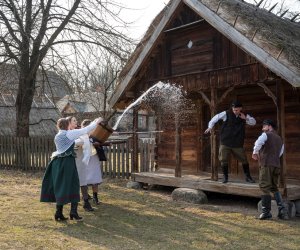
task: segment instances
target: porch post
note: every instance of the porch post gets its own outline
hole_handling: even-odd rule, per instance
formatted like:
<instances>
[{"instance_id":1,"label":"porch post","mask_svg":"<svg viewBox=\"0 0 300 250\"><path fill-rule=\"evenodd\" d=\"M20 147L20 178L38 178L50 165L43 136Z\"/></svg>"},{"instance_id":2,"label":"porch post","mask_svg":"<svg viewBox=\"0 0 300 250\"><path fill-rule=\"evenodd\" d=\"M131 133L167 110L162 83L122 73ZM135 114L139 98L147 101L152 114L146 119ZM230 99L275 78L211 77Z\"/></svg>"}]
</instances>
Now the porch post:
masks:
<instances>
[{"instance_id":1,"label":"porch post","mask_svg":"<svg viewBox=\"0 0 300 250\"><path fill-rule=\"evenodd\" d=\"M217 146L215 129L213 128L211 131L211 165L212 173L211 178L212 180L217 181L218 179L218 174L217 155L218 157L217 150ZM216 113L216 97L217 97L216 93L216 89L212 86L211 89L211 103L210 107L211 115L211 119Z\"/></svg>"},{"instance_id":2,"label":"porch post","mask_svg":"<svg viewBox=\"0 0 300 250\"><path fill-rule=\"evenodd\" d=\"M284 144L285 144L285 101L284 88L281 80L276 80L277 100L277 116L278 132L282 139ZM286 186L286 155L285 152L281 158L281 168L280 181L280 185L279 185L284 191L283 195L286 197L287 193Z\"/></svg>"},{"instance_id":3,"label":"porch post","mask_svg":"<svg viewBox=\"0 0 300 250\"><path fill-rule=\"evenodd\" d=\"M133 111L133 153L132 151L133 155L132 154L133 159L132 164L133 162L132 168L132 172L135 173L139 172L138 165L138 133L137 135L138 127L138 108L134 108Z\"/></svg>"},{"instance_id":4,"label":"porch post","mask_svg":"<svg viewBox=\"0 0 300 250\"><path fill-rule=\"evenodd\" d=\"M175 173L175 177L180 177L182 176L181 169L181 164L182 160L181 153L181 128L179 120L178 114L175 114L175 146L176 162Z\"/></svg>"},{"instance_id":5,"label":"porch post","mask_svg":"<svg viewBox=\"0 0 300 250\"><path fill-rule=\"evenodd\" d=\"M197 127L198 133L197 133L199 137L197 141L197 170L199 171L203 171L205 170L204 165L204 149L203 151L204 145L204 138L202 134L203 134L204 128L203 111L203 101L201 100L200 99L197 103Z\"/></svg>"}]
</instances>

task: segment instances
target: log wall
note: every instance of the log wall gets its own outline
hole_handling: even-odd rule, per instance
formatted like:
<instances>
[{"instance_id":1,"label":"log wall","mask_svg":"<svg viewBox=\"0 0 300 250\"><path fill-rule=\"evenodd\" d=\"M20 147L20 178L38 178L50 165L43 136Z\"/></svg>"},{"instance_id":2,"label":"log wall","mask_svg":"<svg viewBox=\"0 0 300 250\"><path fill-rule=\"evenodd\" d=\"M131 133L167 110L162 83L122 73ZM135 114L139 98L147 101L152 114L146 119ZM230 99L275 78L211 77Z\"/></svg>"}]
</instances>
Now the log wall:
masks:
<instances>
[{"instance_id":1,"label":"log wall","mask_svg":"<svg viewBox=\"0 0 300 250\"><path fill-rule=\"evenodd\" d=\"M210 88L215 86L217 93L217 101L216 112L227 110L232 100L239 99L244 105L244 110L256 118L258 125L251 127L247 125L245 147L253 175L258 177L258 164L251 157L254 142L261 133L261 123L266 118L277 120L277 108L273 100L259 84L263 83L275 97L279 95L276 85L277 76L211 27L204 21L195 26L177 30L167 33L165 39L167 46L161 46L153 63L154 67L147 70L147 76L144 80L149 84L157 79L170 81L183 86L195 101L204 101L198 91L202 91L210 100ZM210 118L210 107L206 102L200 120L195 109L188 122L182 125L182 171L196 174L200 171L211 171L210 160L210 140L203 133ZM300 98L299 92L288 83L284 81L285 110L286 142L286 174L288 178L294 178L300 180L300 142ZM161 136L157 150L158 166L164 168L175 168L175 131L172 121L163 120L164 132ZM239 178L244 178L241 165L232 158L230 170L231 174ZM152 74L153 69L163 68L160 75ZM220 102L221 96L230 88L232 88L224 98ZM216 125L217 141L218 141L220 125ZM186 45L192 40L192 48ZM200 128L202 122L205 128ZM159 58L164 58L163 62Z\"/></svg>"}]
</instances>

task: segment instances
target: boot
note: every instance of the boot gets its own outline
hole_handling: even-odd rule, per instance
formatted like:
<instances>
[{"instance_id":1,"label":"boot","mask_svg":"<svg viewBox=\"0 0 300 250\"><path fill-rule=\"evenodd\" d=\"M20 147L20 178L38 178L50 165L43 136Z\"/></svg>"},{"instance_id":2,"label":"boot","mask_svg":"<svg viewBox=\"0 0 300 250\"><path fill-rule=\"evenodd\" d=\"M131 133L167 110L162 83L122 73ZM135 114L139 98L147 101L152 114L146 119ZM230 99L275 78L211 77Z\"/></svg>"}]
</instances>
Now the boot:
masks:
<instances>
[{"instance_id":1,"label":"boot","mask_svg":"<svg viewBox=\"0 0 300 250\"><path fill-rule=\"evenodd\" d=\"M63 210L63 205L56 205L56 212L54 216L54 217L56 221L64 221L68 219L69 218L64 217L63 212L62 214Z\"/></svg>"},{"instance_id":2,"label":"boot","mask_svg":"<svg viewBox=\"0 0 300 250\"><path fill-rule=\"evenodd\" d=\"M243 165L243 170L246 177L245 178L246 182L252 183L256 183L255 182L252 178L250 174L249 164L243 164L242 167Z\"/></svg>"},{"instance_id":3,"label":"boot","mask_svg":"<svg viewBox=\"0 0 300 250\"><path fill-rule=\"evenodd\" d=\"M94 192L93 195L93 202L97 205L101 204L100 203L98 199L98 197L97 192Z\"/></svg>"},{"instance_id":4,"label":"boot","mask_svg":"<svg viewBox=\"0 0 300 250\"><path fill-rule=\"evenodd\" d=\"M278 208L278 218L280 219L287 220L289 219L288 212L282 199L282 197L279 191L278 191L274 193L274 197L276 201Z\"/></svg>"},{"instance_id":5,"label":"boot","mask_svg":"<svg viewBox=\"0 0 300 250\"><path fill-rule=\"evenodd\" d=\"M269 195L263 195L261 196L262 204L262 212L259 217L260 220L264 220L272 218L272 215L270 211L271 211L271 196Z\"/></svg>"},{"instance_id":6,"label":"boot","mask_svg":"<svg viewBox=\"0 0 300 250\"><path fill-rule=\"evenodd\" d=\"M227 183L228 181L228 166L229 165L225 164L223 166L222 164L223 175L223 179L222 183Z\"/></svg>"},{"instance_id":7,"label":"boot","mask_svg":"<svg viewBox=\"0 0 300 250\"><path fill-rule=\"evenodd\" d=\"M94 210L90 204L88 199L85 199L84 202L83 209L84 207L85 211L90 211L88 212L94 211Z\"/></svg>"},{"instance_id":8,"label":"boot","mask_svg":"<svg viewBox=\"0 0 300 250\"><path fill-rule=\"evenodd\" d=\"M75 220L82 220L82 217L79 216L77 210L78 204L77 202L75 203L71 203L70 218L72 221L74 217Z\"/></svg>"}]
</instances>

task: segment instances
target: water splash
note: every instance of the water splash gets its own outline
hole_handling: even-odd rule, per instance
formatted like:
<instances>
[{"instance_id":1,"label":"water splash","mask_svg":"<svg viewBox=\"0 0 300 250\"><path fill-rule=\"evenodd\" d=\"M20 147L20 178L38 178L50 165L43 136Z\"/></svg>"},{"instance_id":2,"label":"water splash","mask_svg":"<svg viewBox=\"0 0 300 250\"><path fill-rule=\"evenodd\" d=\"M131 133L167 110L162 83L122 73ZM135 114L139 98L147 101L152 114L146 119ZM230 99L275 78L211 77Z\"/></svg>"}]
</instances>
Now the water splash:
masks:
<instances>
[{"instance_id":1,"label":"water splash","mask_svg":"<svg viewBox=\"0 0 300 250\"><path fill-rule=\"evenodd\" d=\"M146 91L134 102L127 107L124 111L118 118L115 125L114 125L113 129L116 130L119 124L122 119L130 109L139 104L143 101L143 106L147 107L150 109L154 110L158 113L163 114L179 114L184 110L184 106L187 106L187 100L184 96L184 92L181 88L174 84L166 83L160 81L151 87Z\"/></svg>"}]
</instances>

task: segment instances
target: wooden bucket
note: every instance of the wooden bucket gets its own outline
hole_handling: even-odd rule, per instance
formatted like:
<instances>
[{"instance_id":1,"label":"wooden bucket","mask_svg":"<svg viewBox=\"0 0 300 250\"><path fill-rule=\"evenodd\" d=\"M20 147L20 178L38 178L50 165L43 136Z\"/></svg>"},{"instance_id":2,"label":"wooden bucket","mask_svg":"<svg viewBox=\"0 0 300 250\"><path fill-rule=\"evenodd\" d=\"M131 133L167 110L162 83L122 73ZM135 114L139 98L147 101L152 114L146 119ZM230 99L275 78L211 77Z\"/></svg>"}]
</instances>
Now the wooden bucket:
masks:
<instances>
[{"instance_id":1,"label":"wooden bucket","mask_svg":"<svg viewBox=\"0 0 300 250\"><path fill-rule=\"evenodd\" d=\"M95 138L99 141L103 143L105 142L114 131L112 128L107 125L104 125L100 123L90 134L90 136Z\"/></svg>"}]
</instances>

